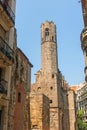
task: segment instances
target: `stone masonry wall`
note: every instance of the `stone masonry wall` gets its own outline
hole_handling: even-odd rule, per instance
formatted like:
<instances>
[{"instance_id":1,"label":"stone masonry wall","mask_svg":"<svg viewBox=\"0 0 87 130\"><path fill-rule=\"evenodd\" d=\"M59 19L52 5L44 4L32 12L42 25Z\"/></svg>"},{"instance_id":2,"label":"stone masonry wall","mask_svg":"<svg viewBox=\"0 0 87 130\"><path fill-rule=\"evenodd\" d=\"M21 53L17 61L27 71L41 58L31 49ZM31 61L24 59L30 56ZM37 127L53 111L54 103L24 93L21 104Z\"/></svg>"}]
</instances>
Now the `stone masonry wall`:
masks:
<instances>
[{"instance_id":1,"label":"stone masonry wall","mask_svg":"<svg viewBox=\"0 0 87 130\"><path fill-rule=\"evenodd\" d=\"M24 130L24 109L25 95L25 91L23 87L25 86L19 83L16 89L16 101L14 113L14 126L13 130ZM21 94L20 97L20 99L18 99L19 97L18 96L19 92Z\"/></svg>"},{"instance_id":2,"label":"stone masonry wall","mask_svg":"<svg viewBox=\"0 0 87 130\"><path fill-rule=\"evenodd\" d=\"M49 100L45 95L36 93L30 93L30 112L31 126L31 130L50 130L50 126L49 111Z\"/></svg>"},{"instance_id":3,"label":"stone masonry wall","mask_svg":"<svg viewBox=\"0 0 87 130\"><path fill-rule=\"evenodd\" d=\"M69 111L69 120L70 126L70 130L75 130L76 126L76 122L75 109L75 95L73 91L71 90L69 91L68 92L68 97Z\"/></svg>"}]
</instances>

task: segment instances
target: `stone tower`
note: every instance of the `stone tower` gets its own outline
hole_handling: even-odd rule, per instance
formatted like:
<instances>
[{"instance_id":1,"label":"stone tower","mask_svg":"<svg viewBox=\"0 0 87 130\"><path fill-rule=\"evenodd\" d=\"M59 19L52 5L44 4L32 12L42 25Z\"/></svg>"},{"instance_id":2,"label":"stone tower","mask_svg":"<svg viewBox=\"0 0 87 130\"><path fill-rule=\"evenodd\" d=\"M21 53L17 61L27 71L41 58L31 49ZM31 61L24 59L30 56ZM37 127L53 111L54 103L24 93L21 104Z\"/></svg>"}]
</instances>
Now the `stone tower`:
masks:
<instances>
[{"instance_id":1,"label":"stone tower","mask_svg":"<svg viewBox=\"0 0 87 130\"><path fill-rule=\"evenodd\" d=\"M57 57L58 59L57 54L57 48L56 31L56 25L52 22L50 22L46 21L46 22L42 24L41 29L41 50L42 54L41 52L42 59L41 57L42 61L42 73L45 79L43 82L44 82L43 88L42 92L49 97L50 101L50 121L51 129L54 130L59 130L58 121L58 93L57 76L58 66Z\"/></svg>"},{"instance_id":2,"label":"stone tower","mask_svg":"<svg viewBox=\"0 0 87 130\"><path fill-rule=\"evenodd\" d=\"M57 48L56 31L56 25L51 21L52 22L47 21L41 25L41 61L42 59L41 66L42 66L40 70L36 73L36 77L35 90L33 86L32 88L33 88L35 92L41 93L45 95L49 98L50 106L50 130L59 130L59 124L58 120L59 122L58 116L59 118L58 109L58 81L57 77L58 79L58 66L57 57L58 59L57 54Z\"/></svg>"},{"instance_id":3,"label":"stone tower","mask_svg":"<svg viewBox=\"0 0 87 130\"><path fill-rule=\"evenodd\" d=\"M42 58L42 69L44 70L44 74L45 72L47 73L51 72L51 73L55 74L53 73L57 73L58 66L57 63L58 65L57 60L57 48L56 33L56 26L53 22L49 22L47 21L46 23L42 24L41 29L41 43L42 55L41 60Z\"/></svg>"},{"instance_id":4,"label":"stone tower","mask_svg":"<svg viewBox=\"0 0 87 130\"><path fill-rule=\"evenodd\" d=\"M75 130L75 114L74 95L72 91L71 91L63 76L58 68L58 64L57 47L56 25L52 22L47 21L41 25L41 61L41 68L36 74L36 82L32 85L31 89L30 104L30 109L31 127L32 125L31 130L33 130L33 128L37 128L39 130ZM44 96L43 95L47 96L46 97L45 100L42 100ZM37 113L37 115L34 114L39 112L39 117ZM38 96L41 95L42 93L42 96ZM36 106L35 104L36 101ZM49 101L49 106L48 104ZM49 100L46 100L47 99Z\"/></svg>"},{"instance_id":5,"label":"stone tower","mask_svg":"<svg viewBox=\"0 0 87 130\"><path fill-rule=\"evenodd\" d=\"M81 44L84 56L85 62L85 70L84 68L85 76L85 80L87 83L87 0L81 0L82 4L83 20L84 22L84 29L82 30L81 37Z\"/></svg>"}]
</instances>

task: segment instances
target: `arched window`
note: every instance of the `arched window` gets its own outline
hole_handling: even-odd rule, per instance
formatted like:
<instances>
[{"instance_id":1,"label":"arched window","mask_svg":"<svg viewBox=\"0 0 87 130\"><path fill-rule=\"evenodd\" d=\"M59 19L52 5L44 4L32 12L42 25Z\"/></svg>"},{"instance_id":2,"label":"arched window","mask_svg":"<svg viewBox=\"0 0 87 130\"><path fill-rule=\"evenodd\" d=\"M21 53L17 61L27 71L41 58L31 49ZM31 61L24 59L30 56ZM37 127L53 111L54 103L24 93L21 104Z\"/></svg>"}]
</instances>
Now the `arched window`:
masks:
<instances>
[{"instance_id":1,"label":"arched window","mask_svg":"<svg viewBox=\"0 0 87 130\"><path fill-rule=\"evenodd\" d=\"M18 101L20 104L21 100L21 93L19 91L18 96Z\"/></svg>"},{"instance_id":2,"label":"arched window","mask_svg":"<svg viewBox=\"0 0 87 130\"><path fill-rule=\"evenodd\" d=\"M41 87L38 87L38 90L41 90Z\"/></svg>"},{"instance_id":3,"label":"arched window","mask_svg":"<svg viewBox=\"0 0 87 130\"><path fill-rule=\"evenodd\" d=\"M45 31L45 36L49 36L49 28L46 28Z\"/></svg>"}]
</instances>

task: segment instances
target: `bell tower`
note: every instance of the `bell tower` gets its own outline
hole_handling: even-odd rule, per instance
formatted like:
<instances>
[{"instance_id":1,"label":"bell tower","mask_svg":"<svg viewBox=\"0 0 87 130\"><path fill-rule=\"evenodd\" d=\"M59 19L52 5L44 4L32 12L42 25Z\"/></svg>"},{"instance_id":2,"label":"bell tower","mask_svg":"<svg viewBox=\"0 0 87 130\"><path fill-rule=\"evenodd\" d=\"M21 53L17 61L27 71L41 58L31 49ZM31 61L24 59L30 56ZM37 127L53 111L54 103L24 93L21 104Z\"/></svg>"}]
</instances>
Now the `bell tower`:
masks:
<instances>
[{"instance_id":1,"label":"bell tower","mask_svg":"<svg viewBox=\"0 0 87 130\"><path fill-rule=\"evenodd\" d=\"M50 130L59 130L59 115L58 100L59 100L58 98L59 94L58 85L58 62L57 58L58 60L57 51L57 43L56 30L56 26L54 22L52 21L47 21L41 25L41 61L42 59L41 64L41 69L40 73L42 73L38 76L40 76L39 80L37 81L39 86L38 87L40 86L41 88L42 93L46 95L49 99L50 107Z\"/></svg>"},{"instance_id":2,"label":"bell tower","mask_svg":"<svg viewBox=\"0 0 87 130\"><path fill-rule=\"evenodd\" d=\"M84 68L85 76L85 80L87 83L87 0L81 0L82 6L83 17L84 25L84 29L82 30L81 37L81 46L83 51L85 62L85 70Z\"/></svg>"},{"instance_id":3,"label":"bell tower","mask_svg":"<svg viewBox=\"0 0 87 130\"><path fill-rule=\"evenodd\" d=\"M55 26L54 22L51 21L51 22L46 21L46 22L41 25L41 55L42 63L41 61L42 66L42 70L44 70L44 72L50 72L57 73L58 68L58 64L57 57L58 59L57 54L57 47L56 32L56 24Z\"/></svg>"},{"instance_id":4,"label":"bell tower","mask_svg":"<svg viewBox=\"0 0 87 130\"><path fill-rule=\"evenodd\" d=\"M41 28L41 64L41 68L36 74L36 82L33 84L31 88L31 92L32 92L38 96L41 94L41 95L45 95L48 99L48 101L44 100L47 105L39 105L41 106L39 107L43 109L43 106L45 106L45 108L47 108L49 103L49 113L48 111L45 115L43 111L43 115L41 112L40 122L44 123L43 127L44 126L46 126L44 130L69 130L74 129L75 120L72 121L72 116L74 112L74 104L72 108L69 108L68 92L69 88L62 74L58 68L58 62L57 49L57 45L56 26L54 22L50 21L46 21L45 23L42 23ZM36 122L37 129L39 128L39 124L37 123ZM38 105L40 101L38 98ZM73 128L70 128L70 124L71 126ZM33 121L32 119L32 123L33 125ZM33 111L29 112L32 113L32 112ZM34 112L37 113L37 111ZM46 109L45 110L46 113ZM46 114L46 118L45 116ZM74 117L73 119L75 119ZM40 130L42 130L41 128ZM36 97L35 98L36 100ZM39 112L40 114L40 111Z\"/></svg>"}]
</instances>

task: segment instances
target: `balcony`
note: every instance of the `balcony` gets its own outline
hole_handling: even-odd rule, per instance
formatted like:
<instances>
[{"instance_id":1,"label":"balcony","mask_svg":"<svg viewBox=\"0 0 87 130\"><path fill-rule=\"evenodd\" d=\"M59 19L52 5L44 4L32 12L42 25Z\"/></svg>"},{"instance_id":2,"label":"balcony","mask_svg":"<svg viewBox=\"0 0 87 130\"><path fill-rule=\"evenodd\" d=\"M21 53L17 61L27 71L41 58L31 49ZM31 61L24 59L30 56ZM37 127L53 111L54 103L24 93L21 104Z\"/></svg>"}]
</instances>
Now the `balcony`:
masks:
<instances>
[{"instance_id":1,"label":"balcony","mask_svg":"<svg viewBox=\"0 0 87 130\"><path fill-rule=\"evenodd\" d=\"M8 66L13 64L14 60L14 52L13 51L7 43L0 37L0 67L3 67Z\"/></svg>"},{"instance_id":2,"label":"balcony","mask_svg":"<svg viewBox=\"0 0 87 130\"><path fill-rule=\"evenodd\" d=\"M86 48L87 48L87 27L85 27L82 32L81 35L80 40L81 38L81 44L82 42L81 46L83 50Z\"/></svg>"},{"instance_id":3,"label":"balcony","mask_svg":"<svg viewBox=\"0 0 87 130\"><path fill-rule=\"evenodd\" d=\"M11 26L12 27L13 27L15 23L15 15L12 10L8 4L6 0L4 2L1 0L0 1L0 24L4 27L7 32Z\"/></svg>"},{"instance_id":4,"label":"balcony","mask_svg":"<svg viewBox=\"0 0 87 130\"><path fill-rule=\"evenodd\" d=\"M5 79L0 79L0 94L7 94L7 81L3 80Z\"/></svg>"}]
</instances>

